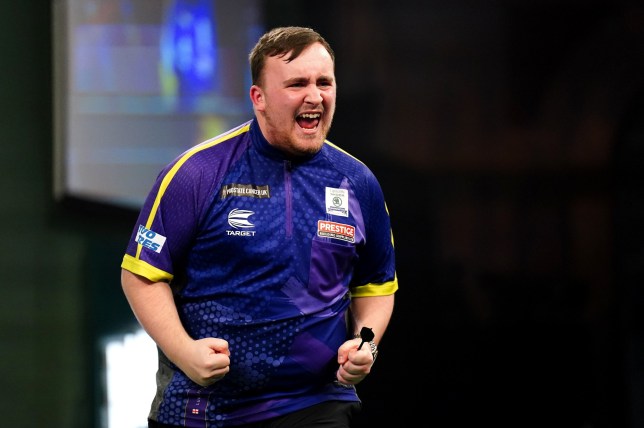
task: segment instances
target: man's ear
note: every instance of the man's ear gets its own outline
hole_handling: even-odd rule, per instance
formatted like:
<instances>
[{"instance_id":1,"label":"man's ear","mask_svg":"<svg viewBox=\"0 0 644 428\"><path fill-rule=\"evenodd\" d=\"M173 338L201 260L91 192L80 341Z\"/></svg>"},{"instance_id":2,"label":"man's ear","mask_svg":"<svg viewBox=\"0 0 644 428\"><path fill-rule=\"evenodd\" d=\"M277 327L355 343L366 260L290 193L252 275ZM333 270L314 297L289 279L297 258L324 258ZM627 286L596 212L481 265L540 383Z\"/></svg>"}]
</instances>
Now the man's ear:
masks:
<instances>
[{"instance_id":1,"label":"man's ear","mask_svg":"<svg viewBox=\"0 0 644 428\"><path fill-rule=\"evenodd\" d=\"M250 89L250 93L249 93L251 101L255 109L259 111L263 111L265 102L264 97L263 91L260 87L256 85L252 85Z\"/></svg>"}]
</instances>

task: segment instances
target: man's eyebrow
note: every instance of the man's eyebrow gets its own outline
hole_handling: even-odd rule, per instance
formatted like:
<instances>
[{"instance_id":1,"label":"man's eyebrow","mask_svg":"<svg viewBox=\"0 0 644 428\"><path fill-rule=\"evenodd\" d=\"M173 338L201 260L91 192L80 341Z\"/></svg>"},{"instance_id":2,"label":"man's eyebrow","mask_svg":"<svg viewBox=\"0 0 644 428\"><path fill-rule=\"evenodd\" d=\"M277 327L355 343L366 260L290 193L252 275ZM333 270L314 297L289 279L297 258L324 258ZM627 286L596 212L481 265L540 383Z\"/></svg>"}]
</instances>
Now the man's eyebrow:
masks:
<instances>
[{"instance_id":1,"label":"man's eyebrow","mask_svg":"<svg viewBox=\"0 0 644 428\"><path fill-rule=\"evenodd\" d=\"M308 79L304 77L295 77L284 80L286 81L283 82L288 85L289 84L299 83L308 82Z\"/></svg>"},{"instance_id":2,"label":"man's eyebrow","mask_svg":"<svg viewBox=\"0 0 644 428\"><path fill-rule=\"evenodd\" d=\"M283 82L286 86L287 85L299 83L305 83L309 81L309 79L305 77L295 77L287 79ZM323 75L316 78L315 81L323 81L332 82L335 80L333 76L327 75Z\"/></svg>"}]
</instances>

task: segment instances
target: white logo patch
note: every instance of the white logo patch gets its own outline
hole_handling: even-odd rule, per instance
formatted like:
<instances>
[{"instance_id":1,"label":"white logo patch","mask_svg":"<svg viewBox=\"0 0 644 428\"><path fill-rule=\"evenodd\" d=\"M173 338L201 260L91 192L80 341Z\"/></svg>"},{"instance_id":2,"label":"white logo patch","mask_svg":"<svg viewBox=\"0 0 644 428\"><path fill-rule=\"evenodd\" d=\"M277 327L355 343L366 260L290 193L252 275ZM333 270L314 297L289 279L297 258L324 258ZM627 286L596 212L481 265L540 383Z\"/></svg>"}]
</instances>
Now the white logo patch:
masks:
<instances>
[{"instance_id":1,"label":"white logo patch","mask_svg":"<svg viewBox=\"0 0 644 428\"><path fill-rule=\"evenodd\" d=\"M250 229L256 227L249 219L250 216L256 214L252 211L239 209L235 208L229 212L228 217L228 224L235 229ZM253 230L227 230L226 233L229 236L254 236L256 232Z\"/></svg>"},{"instance_id":2,"label":"white logo patch","mask_svg":"<svg viewBox=\"0 0 644 428\"><path fill-rule=\"evenodd\" d=\"M136 243L141 245L144 247L154 251L157 253L160 253L163 247L166 240L166 237L155 232L147 228L140 224L138 230L136 237Z\"/></svg>"},{"instance_id":3,"label":"white logo patch","mask_svg":"<svg viewBox=\"0 0 644 428\"><path fill-rule=\"evenodd\" d=\"M326 195L325 196L326 213L339 216L348 217L349 213L348 204L348 189L343 189L326 187L325 190Z\"/></svg>"},{"instance_id":4,"label":"white logo patch","mask_svg":"<svg viewBox=\"0 0 644 428\"><path fill-rule=\"evenodd\" d=\"M247 210L243 210L235 208L229 212L228 217L228 222L230 226L236 229L239 228L251 228L255 226L247 219L255 212Z\"/></svg>"}]
</instances>

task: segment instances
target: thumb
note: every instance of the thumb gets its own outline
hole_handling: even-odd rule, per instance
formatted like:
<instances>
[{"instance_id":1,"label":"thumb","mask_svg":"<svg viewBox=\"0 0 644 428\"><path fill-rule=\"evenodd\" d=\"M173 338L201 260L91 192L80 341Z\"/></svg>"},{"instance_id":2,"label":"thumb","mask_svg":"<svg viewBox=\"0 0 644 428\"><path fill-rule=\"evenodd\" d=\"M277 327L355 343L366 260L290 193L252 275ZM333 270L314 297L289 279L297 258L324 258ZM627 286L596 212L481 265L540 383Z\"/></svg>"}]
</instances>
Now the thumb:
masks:
<instances>
[{"instance_id":1,"label":"thumb","mask_svg":"<svg viewBox=\"0 0 644 428\"><path fill-rule=\"evenodd\" d=\"M214 351L214 353L222 353L230 356L228 344L227 340L216 338L203 338L204 344Z\"/></svg>"},{"instance_id":2,"label":"thumb","mask_svg":"<svg viewBox=\"0 0 644 428\"><path fill-rule=\"evenodd\" d=\"M340 365L344 364L349 358L350 351L354 349L357 349L357 345L355 340L349 340L341 345L338 350L338 358L337 360Z\"/></svg>"}]
</instances>

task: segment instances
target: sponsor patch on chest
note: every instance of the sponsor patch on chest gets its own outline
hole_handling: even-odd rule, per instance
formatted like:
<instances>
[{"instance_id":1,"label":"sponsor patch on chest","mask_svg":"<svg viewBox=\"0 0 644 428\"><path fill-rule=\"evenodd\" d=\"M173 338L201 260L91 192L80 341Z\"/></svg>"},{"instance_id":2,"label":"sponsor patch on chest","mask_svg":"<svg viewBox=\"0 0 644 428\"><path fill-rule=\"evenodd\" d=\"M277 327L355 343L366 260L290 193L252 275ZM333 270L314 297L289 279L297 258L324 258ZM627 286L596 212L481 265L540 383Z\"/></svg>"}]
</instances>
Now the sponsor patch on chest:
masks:
<instances>
[{"instance_id":1,"label":"sponsor patch on chest","mask_svg":"<svg viewBox=\"0 0 644 428\"><path fill-rule=\"evenodd\" d=\"M318 220L317 236L322 237L337 239L353 243L355 240L355 227L351 225L334 222L330 221L322 220Z\"/></svg>"},{"instance_id":2,"label":"sponsor patch on chest","mask_svg":"<svg viewBox=\"0 0 644 428\"><path fill-rule=\"evenodd\" d=\"M326 187L325 191L326 213L339 216L348 217L349 213L348 202L348 191L349 190L345 189Z\"/></svg>"},{"instance_id":3,"label":"sponsor patch on chest","mask_svg":"<svg viewBox=\"0 0 644 428\"><path fill-rule=\"evenodd\" d=\"M232 183L223 185L220 194L222 200L228 197L241 197L264 198L270 198L270 190L268 185L242 184Z\"/></svg>"}]
</instances>

